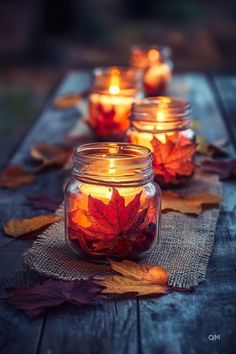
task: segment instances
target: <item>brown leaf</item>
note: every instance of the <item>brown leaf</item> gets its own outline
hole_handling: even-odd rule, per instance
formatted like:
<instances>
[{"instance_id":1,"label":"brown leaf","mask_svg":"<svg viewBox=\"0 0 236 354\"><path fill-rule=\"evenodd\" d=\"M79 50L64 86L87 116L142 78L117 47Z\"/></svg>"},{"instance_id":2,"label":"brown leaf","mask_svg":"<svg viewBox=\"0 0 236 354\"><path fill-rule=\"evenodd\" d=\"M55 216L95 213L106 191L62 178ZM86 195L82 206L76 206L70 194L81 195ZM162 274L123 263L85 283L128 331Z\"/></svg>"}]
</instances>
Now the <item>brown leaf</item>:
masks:
<instances>
[{"instance_id":1,"label":"brown leaf","mask_svg":"<svg viewBox=\"0 0 236 354\"><path fill-rule=\"evenodd\" d=\"M208 206L214 207L219 205L222 201L222 200L219 196L211 194L201 194L187 198L182 198L179 194L172 191L163 191L162 194L162 210L172 210L177 211L184 214L194 214L199 215L202 211L204 206Z\"/></svg>"},{"instance_id":2,"label":"brown leaf","mask_svg":"<svg viewBox=\"0 0 236 354\"><path fill-rule=\"evenodd\" d=\"M26 171L20 166L16 165L17 166L11 166L2 171L0 175L0 187L3 187L11 189L15 189L23 185L32 184L35 180L35 176L32 174Z\"/></svg>"},{"instance_id":3,"label":"brown leaf","mask_svg":"<svg viewBox=\"0 0 236 354\"><path fill-rule=\"evenodd\" d=\"M62 280L58 281L52 280L50 279L39 285L28 287L20 287L13 289L7 289L8 294L6 299L8 303L12 304L18 309L25 311L28 316L32 318L37 316L44 312L48 308L58 306L66 302L69 302L78 305L86 304L98 299L102 298L101 294L102 287L101 287L90 280L79 280L68 282Z\"/></svg>"},{"instance_id":4,"label":"brown leaf","mask_svg":"<svg viewBox=\"0 0 236 354\"><path fill-rule=\"evenodd\" d=\"M37 216L27 219L12 219L7 222L3 227L5 233L16 238L40 229L46 226L60 221L61 219L60 217L54 214L49 214L47 215L41 215Z\"/></svg>"},{"instance_id":5,"label":"brown leaf","mask_svg":"<svg viewBox=\"0 0 236 354\"><path fill-rule=\"evenodd\" d=\"M223 157L228 156L228 152L223 148L227 143L228 142L224 139L220 139L212 143L207 143L207 142L206 138L202 135L198 135L197 138L197 152L203 155L209 156L212 157Z\"/></svg>"},{"instance_id":6,"label":"brown leaf","mask_svg":"<svg viewBox=\"0 0 236 354\"><path fill-rule=\"evenodd\" d=\"M55 98L53 102L54 107L58 109L67 109L75 107L82 101L80 100L88 96L89 92L90 91L85 91L81 93L76 93L68 94Z\"/></svg>"},{"instance_id":7,"label":"brown leaf","mask_svg":"<svg viewBox=\"0 0 236 354\"><path fill-rule=\"evenodd\" d=\"M229 160L219 160L215 161L211 160L206 160L202 162L202 171L206 173L208 173L217 174L220 178L221 179L236 178L236 159L233 159Z\"/></svg>"},{"instance_id":8,"label":"brown leaf","mask_svg":"<svg viewBox=\"0 0 236 354\"><path fill-rule=\"evenodd\" d=\"M68 160L72 153L72 149L67 149L63 147L57 145L53 145L45 143L40 143L35 145L31 148L30 155L31 153L31 158L36 161L40 161L41 163L37 169L38 172L44 168L55 165L58 166L63 166Z\"/></svg>"},{"instance_id":9,"label":"brown leaf","mask_svg":"<svg viewBox=\"0 0 236 354\"><path fill-rule=\"evenodd\" d=\"M139 296L155 294L161 294L166 292L168 288L167 284L168 280L168 272L164 269L160 267L150 267L146 265L139 265L133 262L128 261L124 260L126 261L118 262L110 261L112 269L121 274L121 275L108 276L108 277L102 280L96 281L97 284L107 287L103 291L103 293L123 294L128 293L135 293Z\"/></svg>"}]
</instances>

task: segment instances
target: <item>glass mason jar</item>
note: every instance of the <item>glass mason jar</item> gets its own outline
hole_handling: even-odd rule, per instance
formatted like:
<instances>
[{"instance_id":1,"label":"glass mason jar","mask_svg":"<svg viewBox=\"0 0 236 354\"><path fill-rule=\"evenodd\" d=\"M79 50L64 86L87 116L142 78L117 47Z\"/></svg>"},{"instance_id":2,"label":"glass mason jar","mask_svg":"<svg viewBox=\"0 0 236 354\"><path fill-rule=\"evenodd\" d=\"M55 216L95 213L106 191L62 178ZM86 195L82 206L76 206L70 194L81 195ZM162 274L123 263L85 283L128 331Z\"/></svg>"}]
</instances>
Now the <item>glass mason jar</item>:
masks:
<instances>
[{"instance_id":1,"label":"glass mason jar","mask_svg":"<svg viewBox=\"0 0 236 354\"><path fill-rule=\"evenodd\" d=\"M155 180L162 187L181 184L187 182L191 177L196 166L194 162L196 151L196 141L194 131L190 128L191 120L191 110L190 106L186 101L174 98L164 97L154 97L141 100L137 100L132 106L131 119L131 124L126 134L126 140L131 143L137 144L148 147L153 153L153 164Z\"/></svg>"},{"instance_id":2,"label":"glass mason jar","mask_svg":"<svg viewBox=\"0 0 236 354\"><path fill-rule=\"evenodd\" d=\"M65 196L66 238L69 245L74 252L90 260L104 261L108 258L123 259L136 259L151 249L157 239L159 227L160 212L160 188L153 181L152 154L150 150L144 147L126 143L101 143L82 144L74 149L74 166L71 179L66 187Z\"/></svg>"},{"instance_id":3,"label":"glass mason jar","mask_svg":"<svg viewBox=\"0 0 236 354\"><path fill-rule=\"evenodd\" d=\"M129 126L129 119L131 108L134 98L141 97L141 93L137 71L131 68L119 67L110 67L106 68L97 68L94 72L94 81L92 91L89 97L89 124L94 130L97 136L104 140L111 138L113 140L118 140L123 138L127 129Z\"/></svg>"},{"instance_id":4,"label":"glass mason jar","mask_svg":"<svg viewBox=\"0 0 236 354\"><path fill-rule=\"evenodd\" d=\"M165 94L172 77L173 66L173 62L171 60L171 51L169 47L163 46L159 46L152 45L148 46L135 46L131 48L131 66L134 68L139 69L142 76L143 86L144 91L146 96L157 96Z\"/></svg>"}]
</instances>

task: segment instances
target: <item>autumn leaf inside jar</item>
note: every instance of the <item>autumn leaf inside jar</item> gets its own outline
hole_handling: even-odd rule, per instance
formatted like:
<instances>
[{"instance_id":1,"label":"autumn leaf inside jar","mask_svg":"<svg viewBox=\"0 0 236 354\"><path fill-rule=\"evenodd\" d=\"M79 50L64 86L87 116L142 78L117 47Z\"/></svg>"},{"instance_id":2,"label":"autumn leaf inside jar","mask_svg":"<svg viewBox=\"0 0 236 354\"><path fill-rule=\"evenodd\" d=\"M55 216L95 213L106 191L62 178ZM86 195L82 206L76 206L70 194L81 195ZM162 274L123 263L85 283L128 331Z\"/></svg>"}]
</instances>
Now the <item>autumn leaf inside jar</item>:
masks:
<instances>
[{"instance_id":1,"label":"autumn leaf inside jar","mask_svg":"<svg viewBox=\"0 0 236 354\"><path fill-rule=\"evenodd\" d=\"M92 260L102 261L108 258L123 259L137 259L150 250L157 240L160 214L160 189L153 181L152 154L148 148L125 143L94 143L80 146L74 150L74 164L73 175L66 189L65 196L66 230L66 236L69 246L78 254Z\"/></svg>"},{"instance_id":2,"label":"autumn leaf inside jar","mask_svg":"<svg viewBox=\"0 0 236 354\"><path fill-rule=\"evenodd\" d=\"M131 143L137 144L148 147L153 153L153 164L155 181L163 187L168 187L172 185L178 185L186 182L191 178L196 167L194 162L196 151L195 135L190 126L190 117L191 111L190 106L186 101L178 99L166 97L153 97L137 101L133 104L131 118L131 125L126 134L127 140Z\"/></svg>"},{"instance_id":3,"label":"autumn leaf inside jar","mask_svg":"<svg viewBox=\"0 0 236 354\"><path fill-rule=\"evenodd\" d=\"M131 48L131 59L130 63L132 67L140 71L142 78L144 91L146 96L157 96L165 94L168 86L172 78L173 64L171 60L171 51L169 47L163 46L149 45L143 46L135 46Z\"/></svg>"},{"instance_id":4,"label":"autumn leaf inside jar","mask_svg":"<svg viewBox=\"0 0 236 354\"><path fill-rule=\"evenodd\" d=\"M94 81L92 91L89 98L89 124L94 130L97 136L103 140L109 138L122 139L129 125L129 120L131 108L134 98L140 97L141 93L141 89L139 89L139 79L136 70L130 68L110 67L108 68L97 68L94 72Z\"/></svg>"}]
</instances>

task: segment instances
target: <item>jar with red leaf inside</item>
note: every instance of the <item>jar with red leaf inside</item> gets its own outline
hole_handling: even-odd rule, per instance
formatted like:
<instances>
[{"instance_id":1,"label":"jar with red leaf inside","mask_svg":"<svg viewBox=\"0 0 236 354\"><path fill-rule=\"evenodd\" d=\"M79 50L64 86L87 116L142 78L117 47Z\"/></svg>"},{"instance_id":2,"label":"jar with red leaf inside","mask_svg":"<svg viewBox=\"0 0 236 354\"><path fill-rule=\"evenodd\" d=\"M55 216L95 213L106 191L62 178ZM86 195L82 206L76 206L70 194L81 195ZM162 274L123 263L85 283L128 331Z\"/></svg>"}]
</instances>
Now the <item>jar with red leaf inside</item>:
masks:
<instances>
[{"instance_id":1,"label":"jar with red leaf inside","mask_svg":"<svg viewBox=\"0 0 236 354\"><path fill-rule=\"evenodd\" d=\"M196 151L196 142L195 135L191 127L191 110L190 106L186 101L174 98L166 97L153 97L141 100L137 100L132 107L131 124L126 134L128 142L141 145L149 148L153 154L153 164L155 180L162 187L167 187L181 184L186 182L191 178L196 167L194 162Z\"/></svg>"},{"instance_id":2,"label":"jar with red leaf inside","mask_svg":"<svg viewBox=\"0 0 236 354\"><path fill-rule=\"evenodd\" d=\"M142 78L144 91L146 96L157 96L165 94L168 86L172 78L173 64L171 57L171 51L169 47L165 46L148 45L144 46L135 46L131 48L131 61L130 63L132 67L139 70L141 74Z\"/></svg>"},{"instance_id":3,"label":"jar with red leaf inside","mask_svg":"<svg viewBox=\"0 0 236 354\"><path fill-rule=\"evenodd\" d=\"M96 135L103 140L111 139L119 140L123 138L127 129L129 126L129 119L131 108L134 98L141 97L140 81L137 75L137 71L131 68L117 67L110 67L106 68L97 68L94 72L94 81L92 91L89 97L89 124L94 130Z\"/></svg>"},{"instance_id":4,"label":"jar with red leaf inside","mask_svg":"<svg viewBox=\"0 0 236 354\"><path fill-rule=\"evenodd\" d=\"M88 259L102 261L109 258L122 259L137 259L154 247L158 236L160 213L160 188L153 182L152 153L148 148L126 143L93 143L74 148L74 165L72 178L67 186L65 194L66 238L69 245L74 252Z\"/></svg>"}]
</instances>

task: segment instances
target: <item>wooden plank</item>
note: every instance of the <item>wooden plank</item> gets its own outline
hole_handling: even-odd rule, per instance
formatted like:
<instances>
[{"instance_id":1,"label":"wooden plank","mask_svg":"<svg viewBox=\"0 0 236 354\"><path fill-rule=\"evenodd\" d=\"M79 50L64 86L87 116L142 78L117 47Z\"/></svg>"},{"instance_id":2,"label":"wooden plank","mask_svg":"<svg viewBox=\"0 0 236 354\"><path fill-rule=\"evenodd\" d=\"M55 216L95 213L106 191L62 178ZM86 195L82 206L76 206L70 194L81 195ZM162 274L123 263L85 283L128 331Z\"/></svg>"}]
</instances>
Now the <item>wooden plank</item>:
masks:
<instances>
[{"instance_id":1,"label":"wooden plank","mask_svg":"<svg viewBox=\"0 0 236 354\"><path fill-rule=\"evenodd\" d=\"M235 234L236 217L233 210L236 205L236 192L235 183L227 181L224 185L224 194L225 200L218 224L213 252L211 256L207 273L207 279L192 294L173 293L158 299L144 300L139 300L139 310L141 353L149 354L164 353L173 353L177 354L184 353L231 353L231 348L235 348L235 340L234 331L235 327L236 289L234 274L236 269L235 260L235 251L236 247ZM202 75L183 75L176 76L171 91L171 95L187 99L191 102L195 116L201 121L200 132L206 136L210 141L227 136L226 128L207 80ZM220 334L220 340L209 340Z\"/></svg>"},{"instance_id":2,"label":"wooden plank","mask_svg":"<svg viewBox=\"0 0 236 354\"><path fill-rule=\"evenodd\" d=\"M33 321L29 321L21 312L15 310L10 306L1 302L0 317L0 350L1 354L13 354L18 353L31 354L37 352L44 326L44 319L42 318ZM10 162L12 164L18 163L27 166L27 159L30 147L33 143L37 142L46 141L51 143L60 142L65 134L75 123L79 116L78 112L72 110L60 112L52 109L49 102L45 108L39 120L38 120L17 151ZM29 217L40 212L33 212L29 206L25 204L25 196L40 193L38 192L47 191L56 195L62 194L62 188L63 174L59 171L52 172L43 174L37 177L37 183L31 186L25 186L20 188L15 191L0 189L0 206L1 220L2 224L13 217ZM37 274L27 270L23 262L22 255L27 248L31 246L32 241L26 240L19 240L13 241L0 230L0 270L1 268L0 280L1 288L21 284L30 283L38 279ZM79 90L87 87L89 76L84 74L78 78L78 75L71 75L62 84L59 88L58 93L59 94L73 90Z\"/></svg>"},{"instance_id":3,"label":"wooden plank","mask_svg":"<svg viewBox=\"0 0 236 354\"><path fill-rule=\"evenodd\" d=\"M80 308L76 307L68 306L65 311L60 310L50 313L47 318L40 348L38 353L43 353L47 352L60 354L67 353L71 353L79 351L80 354L95 353L99 353L104 354L113 352L117 354L122 353L133 354L138 353L138 342L137 313L137 303L135 299L134 301L113 301L100 303L98 306L93 305ZM74 79L80 80L79 76L74 75Z\"/></svg>"},{"instance_id":4,"label":"wooden plank","mask_svg":"<svg viewBox=\"0 0 236 354\"><path fill-rule=\"evenodd\" d=\"M215 92L217 96L218 100L218 104L219 104L223 113L230 137L236 147L236 105L235 92L236 94L236 76L222 75L221 76L217 75L218 76L213 76L213 89L216 88Z\"/></svg>"},{"instance_id":5,"label":"wooden plank","mask_svg":"<svg viewBox=\"0 0 236 354\"><path fill-rule=\"evenodd\" d=\"M51 312L47 319L43 337L39 353L50 353L61 354L65 353L94 354L108 354L112 353L119 354L133 354L138 353L138 341L136 309L136 301L131 300L129 301L115 301L103 302L97 305L82 306L81 308L74 306L68 306L63 310L61 309L55 312Z\"/></svg>"}]
</instances>

